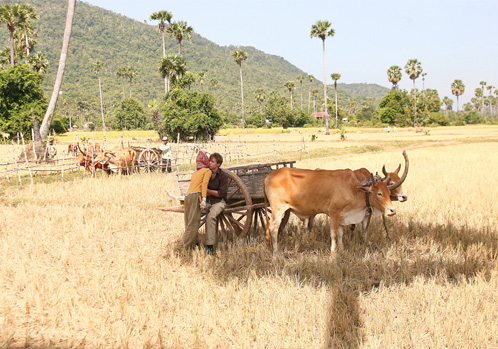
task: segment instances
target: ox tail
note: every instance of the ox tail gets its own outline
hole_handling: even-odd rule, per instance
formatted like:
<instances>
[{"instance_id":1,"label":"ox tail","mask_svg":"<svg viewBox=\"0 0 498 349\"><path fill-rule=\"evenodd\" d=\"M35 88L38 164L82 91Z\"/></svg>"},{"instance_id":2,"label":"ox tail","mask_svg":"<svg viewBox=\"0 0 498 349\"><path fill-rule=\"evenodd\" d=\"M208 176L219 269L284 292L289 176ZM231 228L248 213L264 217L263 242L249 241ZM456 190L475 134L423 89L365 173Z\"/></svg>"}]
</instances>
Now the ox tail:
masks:
<instances>
[{"instance_id":1,"label":"ox tail","mask_svg":"<svg viewBox=\"0 0 498 349\"><path fill-rule=\"evenodd\" d=\"M266 223L266 240L267 244L271 249L272 247L272 243L270 233L270 220L268 214L268 201L266 193L265 181L263 181L263 188L264 204L264 208Z\"/></svg>"}]
</instances>

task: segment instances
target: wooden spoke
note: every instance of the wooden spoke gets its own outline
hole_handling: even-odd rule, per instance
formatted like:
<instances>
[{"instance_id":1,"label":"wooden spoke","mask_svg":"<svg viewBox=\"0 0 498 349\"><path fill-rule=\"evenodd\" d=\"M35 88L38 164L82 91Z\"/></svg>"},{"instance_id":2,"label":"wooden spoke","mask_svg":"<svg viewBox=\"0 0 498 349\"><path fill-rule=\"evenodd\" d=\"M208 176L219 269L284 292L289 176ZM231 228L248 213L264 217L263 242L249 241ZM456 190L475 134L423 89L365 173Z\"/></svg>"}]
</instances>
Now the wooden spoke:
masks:
<instances>
[{"instance_id":1,"label":"wooden spoke","mask_svg":"<svg viewBox=\"0 0 498 349\"><path fill-rule=\"evenodd\" d=\"M243 200L238 200L240 201L232 202L228 205L226 206L229 208L235 207L241 205L239 204L243 204L247 201Z\"/></svg>"},{"instance_id":2,"label":"wooden spoke","mask_svg":"<svg viewBox=\"0 0 498 349\"><path fill-rule=\"evenodd\" d=\"M229 200L237 193L242 189L239 187L229 195L227 199Z\"/></svg>"}]
</instances>

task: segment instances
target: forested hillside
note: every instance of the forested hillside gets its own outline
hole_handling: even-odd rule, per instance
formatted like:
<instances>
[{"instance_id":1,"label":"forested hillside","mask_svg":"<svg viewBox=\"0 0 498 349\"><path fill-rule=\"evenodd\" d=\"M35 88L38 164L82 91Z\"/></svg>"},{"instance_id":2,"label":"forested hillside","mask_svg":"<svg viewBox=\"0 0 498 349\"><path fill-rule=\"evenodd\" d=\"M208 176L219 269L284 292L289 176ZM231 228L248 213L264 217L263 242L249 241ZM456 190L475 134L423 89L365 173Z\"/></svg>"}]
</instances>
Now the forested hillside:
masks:
<instances>
[{"instance_id":1,"label":"forested hillside","mask_svg":"<svg viewBox=\"0 0 498 349\"><path fill-rule=\"evenodd\" d=\"M131 83L131 94L146 105L153 99L160 99L164 93L164 81L158 72L158 64L162 54L162 41L155 25L143 23L95 6L82 2L77 2L76 11L61 97L58 104L58 110L62 115L66 111L75 115L85 114L90 117L99 114L98 80L93 68L93 62L101 60L105 65L101 75L105 109L105 113L109 114L123 97L123 82L126 96L130 96L130 83L128 79L122 80L116 74L117 69L132 64L137 72ZM270 55L251 47L220 46L202 37L202 33L195 33L191 41L186 40L182 41L182 55L187 59L187 69L194 73L205 72L203 85L198 80L191 88L208 91L215 95L219 107L231 114L240 114L240 92L239 67L230 55L237 47L247 52L249 58L242 64L244 79L244 87L246 114L260 110L253 94L261 87L268 94L272 91L278 91L286 97L289 93L282 85L300 75L307 77L307 73L294 66L281 57ZM28 3L34 6L40 18L33 23L38 34L35 52L41 52L50 62L44 88L49 98L57 69L67 7L67 0L25 0L9 1L1 0L0 3ZM377 85L361 84L339 84L338 87L341 104L346 105L351 98L360 103L370 97L378 99L387 93L388 89ZM179 51L176 40L166 37L166 54L175 54ZM8 46L8 32L2 23L0 30L0 47ZM307 107L309 82L306 77L303 83L303 105ZM296 81L295 97L298 102L301 94L300 84ZM321 89L320 81L315 80L311 88ZM219 83L214 87L209 82L215 78ZM329 90L330 97L335 92L332 86ZM190 24L195 32L195 22Z\"/></svg>"}]
</instances>

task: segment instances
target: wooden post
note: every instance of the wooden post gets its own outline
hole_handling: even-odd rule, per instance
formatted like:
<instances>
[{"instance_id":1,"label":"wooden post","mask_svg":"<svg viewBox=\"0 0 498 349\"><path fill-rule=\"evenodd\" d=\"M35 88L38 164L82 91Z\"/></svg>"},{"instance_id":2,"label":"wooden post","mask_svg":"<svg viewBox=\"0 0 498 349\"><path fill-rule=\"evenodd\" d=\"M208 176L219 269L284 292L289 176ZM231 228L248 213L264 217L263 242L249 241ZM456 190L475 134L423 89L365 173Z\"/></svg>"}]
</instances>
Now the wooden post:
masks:
<instances>
[{"instance_id":1,"label":"wooden post","mask_svg":"<svg viewBox=\"0 0 498 349\"><path fill-rule=\"evenodd\" d=\"M32 173L27 156L26 150L25 143L23 135L23 133L21 133L22 143L23 145L24 155L27 167L30 175L31 183L33 186L33 177ZM34 144L33 145L34 147Z\"/></svg>"}]
</instances>

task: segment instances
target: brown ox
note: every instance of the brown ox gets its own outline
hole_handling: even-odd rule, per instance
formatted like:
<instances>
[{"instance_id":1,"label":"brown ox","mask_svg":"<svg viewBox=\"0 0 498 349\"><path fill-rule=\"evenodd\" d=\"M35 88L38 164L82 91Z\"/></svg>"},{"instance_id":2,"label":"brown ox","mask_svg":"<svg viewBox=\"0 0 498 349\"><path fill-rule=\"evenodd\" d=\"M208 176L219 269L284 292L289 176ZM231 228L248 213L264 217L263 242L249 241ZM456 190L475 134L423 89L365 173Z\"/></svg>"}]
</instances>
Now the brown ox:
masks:
<instances>
[{"instance_id":1,"label":"brown ox","mask_svg":"<svg viewBox=\"0 0 498 349\"><path fill-rule=\"evenodd\" d=\"M130 174L135 171L136 159L137 155L136 151L130 148L127 148L114 151L106 151L99 154L94 160L94 164L102 167L103 170L109 173Z\"/></svg>"},{"instance_id":2,"label":"brown ox","mask_svg":"<svg viewBox=\"0 0 498 349\"><path fill-rule=\"evenodd\" d=\"M328 214L330 220L331 252L342 248L342 240L343 226L363 222L368 216L370 210L376 210L389 216L393 215L397 212L390 199L390 191L395 187L386 185L390 178L386 178L385 182L378 181L372 175L369 180L359 181L352 170L348 169L342 170L313 170L290 168L284 167L269 174L264 181L265 193L272 210L271 220L267 224L266 237L268 245L272 245L274 253L278 250L277 243L278 230L283 217L288 209L302 219L322 213Z\"/></svg>"},{"instance_id":3,"label":"brown ox","mask_svg":"<svg viewBox=\"0 0 498 349\"><path fill-rule=\"evenodd\" d=\"M389 176L390 180L387 184L392 188L390 193L390 197L391 201L398 201L402 202L407 201L408 197L403 188L402 184L405 180L407 176L409 167L409 162L408 157L406 151L403 151L403 155L405 160L405 166L403 174L401 178L399 176L399 172L401 168L401 163L397 169L393 172L388 173L385 168L383 164L382 171L385 177L380 180L385 181ZM355 175L360 182L367 179L372 175L366 168L362 168L354 171ZM363 222L363 238L366 239L367 238L369 219ZM382 215L383 220L383 224L385 228L387 237L389 238L388 230L384 214L374 211L373 214L374 216L378 215ZM351 226L352 230L354 230L355 226Z\"/></svg>"},{"instance_id":4,"label":"brown ox","mask_svg":"<svg viewBox=\"0 0 498 349\"><path fill-rule=\"evenodd\" d=\"M401 178L399 176L399 172L401 168L401 163L394 172L388 173L385 169L385 164L382 168L382 171L385 176L384 178L376 177L384 182L389 177L390 179L388 185L392 188L390 196L391 201L398 201L402 202L407 201L408 197L403 188L402 184L405 180L407 176L409 167L409 160L406 151L403 151L403 155L405 160L405 166L403 174ZM354 175L359 181L363 181L369 179L372 173L365 168L361 168L353 171ZM369 219L368 215L363 222L363 239L367 238ZM314 216L309 217L307 223L305 218L303 221L305 225L310 232L314 222ZM384 214L382 214L383 222L386 232L387 237L389 238L388 230ZM283 224L284 226L289 217L289 212L287 212L283 220ZM351 231L354 231L356 225L351 225ZM374 211L374 216L381 213Z\"/></svg>"}]
</instances>

